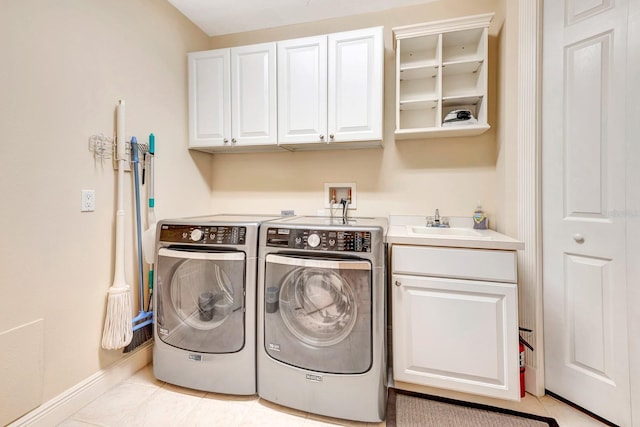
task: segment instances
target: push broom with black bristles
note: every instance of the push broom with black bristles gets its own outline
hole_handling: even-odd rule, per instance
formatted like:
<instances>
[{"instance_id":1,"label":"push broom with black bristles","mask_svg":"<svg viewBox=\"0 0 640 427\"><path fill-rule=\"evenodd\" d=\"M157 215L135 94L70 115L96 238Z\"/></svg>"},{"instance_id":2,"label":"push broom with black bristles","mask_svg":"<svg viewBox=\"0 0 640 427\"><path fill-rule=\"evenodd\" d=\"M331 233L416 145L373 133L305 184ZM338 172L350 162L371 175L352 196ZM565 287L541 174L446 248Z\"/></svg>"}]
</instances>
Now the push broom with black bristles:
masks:
<instances>
[{"instance_id":1,"label":"push broom with black bristles","mask_svg":"<svg viewBox=\"0 0 640 427\"><path fill-rule=\"evenodd\" d=\"M117 109L117 115L116 152L118 164L117 177L116 237L114 278L113 283L108 292L107 309L102 339L102 348L109 350L122 348L131 343L133 334L131 326L132 316L131 287L126 282L124 262L125 258L124 227L125 214L123 209L124 189L125 149L124 116L124 101L120 99Z\"/></svg>"},{"instance_id":2,"label":"push broom with black bristles","mask_svg":"<svg viewBox=\"0 0 640 427\"><path fill-rule=\"evenodd\" d=\"M143 259L140 200L140 189L138 165L139 164L138 145L135 135L131 141L132 163L132 168L134 172L134 183L136 211L136 223L137 237L139 285L139 304L140 310L137 316L132 319L132 326L133 336L131 342L124 348L123 352L127 353L142 345L153 337L153 313L144 310L144 274Z\"/></svg>"}]
</instances>

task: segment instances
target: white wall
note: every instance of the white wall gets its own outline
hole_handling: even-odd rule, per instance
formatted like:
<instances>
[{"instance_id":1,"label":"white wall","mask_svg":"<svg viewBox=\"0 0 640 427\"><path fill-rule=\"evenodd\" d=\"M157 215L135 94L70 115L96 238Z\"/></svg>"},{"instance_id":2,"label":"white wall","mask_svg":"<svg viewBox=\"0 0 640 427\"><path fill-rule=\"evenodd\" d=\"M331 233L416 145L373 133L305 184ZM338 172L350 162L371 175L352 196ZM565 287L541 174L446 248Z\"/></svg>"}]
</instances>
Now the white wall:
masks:
<instances>
[{"instance_id":1,"label":"white wall","mask_svg":"<svg viewBox=\"0 0 640 427\"><path fill-rule=\"evenodd\" d=\"M377 13L212 38L211 48L216 48L295 38L381 25L385 26L385 96L384 149L254 154L215 154L212 159L212 209L217 212L225 211L278 213L283 209L295 209L296 214L316 214L323 206L324 182L356 182L358 201L355 216L386 216L392 214L432 214L437 207L442 215L471 216L479 199L490 217L491 227L502 229L496 218L507 224L507 216L498 214L516 201L498 197L506 182L499 182L497 174L498 147L515 143L514 139L498 144L498 130L502 124L497 118L498 90L505 83L496 79L501 60L498 50L498 35L504 20L504 2L493 0L467 1L442 1ZM395 141L393 133L395 126L395 61L392 27L488 12L497 13L490 29L489 119L492 129L481 136L469 138L453 138Z\"/></svg>"},{"instance_id":2,"label":"white wall","mask_svg":"<svg viewBox=\"0 0 640 427\"><path fill-rule=\"evenodd\" d=\"M127 138L135 134L142 143L152 131L157 140L156 181L157 212L159 217L204 213L210 211L210 157L187 151L187 98L186 51L206 49L210 40L167 2L154 0L2 0L0 8L0 127L3 136L0 145L0 222L2 229L0 243L0 421L2 425L40 403L46 401L122 357L119 351L102 351L100 344L106 304L106 293L112 282L115 202L115 173L110 160L97 161L87 147L90 134L115 135L115 109L118 99L126 100ZM126 176L128 280L136 288L131 175ZM96 189L96 212L80 213L81 189Z\"/></svg>"}]
</instances>

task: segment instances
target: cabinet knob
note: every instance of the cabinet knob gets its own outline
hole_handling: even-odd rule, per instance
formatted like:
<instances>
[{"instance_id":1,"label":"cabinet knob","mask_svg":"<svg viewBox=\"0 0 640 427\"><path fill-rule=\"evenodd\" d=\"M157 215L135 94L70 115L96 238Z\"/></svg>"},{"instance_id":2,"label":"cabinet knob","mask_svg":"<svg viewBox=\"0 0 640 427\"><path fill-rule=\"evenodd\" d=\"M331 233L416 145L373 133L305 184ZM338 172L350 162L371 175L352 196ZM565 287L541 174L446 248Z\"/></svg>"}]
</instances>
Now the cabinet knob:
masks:
<instances>
[{"instance_id":1,"label":"cabinet knob","mask_svg":"<svg viewBox=\"0 0 640 427\"><path fill-rule=\"evenodd\" d=\"M225 144L229 142L228 138L224 138L223 141Z\"/></svg>"},{"instance_id":2,"label":"cabinet knob","mask_svg":"<svg viewBox=\"0 0 640 427\"><path fill-rule=\"evenodd\" d=\"M333 140L334 138L334 134L330 134L329 137L329 138Z\"/></svg>"},{"instance_id":3,"label":"cabinet knob","mask_svg":"<svg viewBox=\"0 0 640 427\"><path fill-rule=\"evenodd\" d=\"M402 285L400 281L396 280L394 284L396 285L394 286L398 286L398 287Z\"/></svg>"},{"instance_id":4,"label":"cabinet knob","mask_svg":"<svg viewBox=\"0 0 640 427\"><path fill-rule=\"evenodd\" d=\"M573 237L576 242L582 244L580 243L584 243L585 240L583 235L579 233L575 233Z\"/></svg>"},{"instance_id":5,"label":"cabinet knob","mask_svg":"<svg viewBox=\"0 0 640 427\"><path fill-rule=\"evenodd\" d=\"M325 137L324 134L320 134L319 137L320 140L324 140Z\"/></svg>"},{"instance_id":6,"label":"cabinet knob","mask_svg":"<svg viewBox=\"0 0 640 427\"><path fill-rule=\"evenodd\" d=\"M237 141L236 138L232 138L232 142L234 145Z\"/></svg>"}]
</instances>

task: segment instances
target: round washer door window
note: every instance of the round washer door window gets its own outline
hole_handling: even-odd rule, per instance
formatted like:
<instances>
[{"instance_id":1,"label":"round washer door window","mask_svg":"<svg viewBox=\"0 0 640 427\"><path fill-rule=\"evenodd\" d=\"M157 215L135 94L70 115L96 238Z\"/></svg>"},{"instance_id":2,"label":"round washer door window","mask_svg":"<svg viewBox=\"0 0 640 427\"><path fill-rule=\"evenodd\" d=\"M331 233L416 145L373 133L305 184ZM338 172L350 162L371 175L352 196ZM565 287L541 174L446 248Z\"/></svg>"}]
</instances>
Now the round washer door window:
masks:
<instances>
[{"instance_id":1,"label":"round washer door window","mask_svg":"<svg viewBox=\"0 0 640 427\"><path fill-rule=\"evenodd\" d=\"M316 346L330 346L339 343L349 335L355 325L357 316L357 307L353 287L341 276L333 270L309 267L299 267L292 271L285 277L280 290L279 300L280 312L284 323L289 331L302 342Z\"/></svg>"},{"instance_id":2,"label":"round washer door window","mask_svg":"<svg viewBox=\"0 0 640 427\"><path fill-rule=\"evenodd\" d=\"M175 311L182 321L192 327L201 330L209 330L215 328L224 322L232 312L234 301L233 290L228 276L220 266L214 263L197 260L187 260L178 266L172 278L170 291L171 301Z\"/></svg>"}]
</instances>

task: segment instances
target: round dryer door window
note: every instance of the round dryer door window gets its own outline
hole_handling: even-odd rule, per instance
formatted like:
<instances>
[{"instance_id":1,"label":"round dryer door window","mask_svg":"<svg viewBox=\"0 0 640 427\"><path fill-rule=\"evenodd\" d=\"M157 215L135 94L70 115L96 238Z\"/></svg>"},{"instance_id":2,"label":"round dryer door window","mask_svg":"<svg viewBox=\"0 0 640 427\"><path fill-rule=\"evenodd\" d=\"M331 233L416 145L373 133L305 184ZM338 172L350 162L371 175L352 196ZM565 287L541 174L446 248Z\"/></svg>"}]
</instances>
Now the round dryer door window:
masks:
<instances>
[{"instance_id":1,"label":"round dryer door window","mask_svg":"<svg viewBox=\"0 0 640 427\"><path fill-rule=\"evenodd\" d=\"M233 289L229 278L224 271L217 263L203 262L196 260L187 260L180 264L174 273L171 281L170 294L171 302L175 311L182 321L193 328L201 330L206 330L215 328L225 321L233 311L234 301Z\"/></svg>"},{"instance_id":2,"label":"round dryer door window","mask_svg":"<svg viewBox=\"0 0 640 427\"><path fill-rule=\"evenodd\" d=\"M351 332L356 322L357 316L357 306L353 287L340 275L330 269L300 267L291 271L283 281L280 291L279 300L280 312L284 323L290 332L301 341L314 346L332 346L344 340Z\"/></svg>"}]
</instances>

